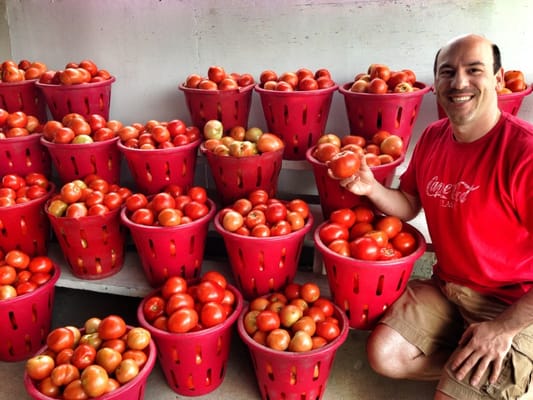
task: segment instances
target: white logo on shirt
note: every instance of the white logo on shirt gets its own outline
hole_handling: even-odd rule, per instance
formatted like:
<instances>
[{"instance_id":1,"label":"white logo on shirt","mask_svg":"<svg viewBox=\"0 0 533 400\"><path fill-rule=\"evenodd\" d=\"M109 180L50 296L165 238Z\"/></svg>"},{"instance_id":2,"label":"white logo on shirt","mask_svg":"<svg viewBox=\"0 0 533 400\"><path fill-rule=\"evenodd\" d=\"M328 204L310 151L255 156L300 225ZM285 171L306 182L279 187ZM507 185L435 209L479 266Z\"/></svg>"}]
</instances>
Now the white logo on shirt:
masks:
<instances>
[{"instance_id":1,"label":"white logo on shirt","mask_svg":"<svg viewBox=\"0 0 533 400\"><path fill-rule=\"evenodd\" d=\"M441 206L452 208L457 202L464 203L470 193L479 188L479 186L473 186L466 183L467 182L460 181L454 184L447 184L439 181L437 176L434 176L428 183L426 189L426 194L430 197L441 199Z\"/></svg>"}]
</instances>

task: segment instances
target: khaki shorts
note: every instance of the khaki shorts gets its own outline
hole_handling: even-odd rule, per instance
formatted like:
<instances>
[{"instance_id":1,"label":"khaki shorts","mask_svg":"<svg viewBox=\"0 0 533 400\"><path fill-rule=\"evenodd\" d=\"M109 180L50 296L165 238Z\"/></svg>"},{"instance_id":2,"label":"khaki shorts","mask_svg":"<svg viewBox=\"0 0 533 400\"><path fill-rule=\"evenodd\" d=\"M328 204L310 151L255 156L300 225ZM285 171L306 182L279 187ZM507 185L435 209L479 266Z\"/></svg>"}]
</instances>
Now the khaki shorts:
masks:
<instances>
[{"instance_id":1,"label":"khaki shorts","mask_svg":"<svg viewBox=\"0 0 533 400\"><path fill-rule=\"evenodd\" d=\"M406 291L388 310L381 322L393 328L427 355L442 347L452 350L456 348L463 331L468 324L492 319L506 308L506 304L494 298L482 295L466 287L450 283L441 283L434 279L429 280L411 280ZM504 400L519 399L533 399L533 389L528 392L532 393L523 397L530 387L533 369L533 324L515 336L511 349L506 358L498 381L492 385L488 384L488 372L483 378L479 389L469 385L470 375L461 381L457 380L446 364L438 385L438 390L456 399L499 399Z\"/></svg>"}]
</instances>

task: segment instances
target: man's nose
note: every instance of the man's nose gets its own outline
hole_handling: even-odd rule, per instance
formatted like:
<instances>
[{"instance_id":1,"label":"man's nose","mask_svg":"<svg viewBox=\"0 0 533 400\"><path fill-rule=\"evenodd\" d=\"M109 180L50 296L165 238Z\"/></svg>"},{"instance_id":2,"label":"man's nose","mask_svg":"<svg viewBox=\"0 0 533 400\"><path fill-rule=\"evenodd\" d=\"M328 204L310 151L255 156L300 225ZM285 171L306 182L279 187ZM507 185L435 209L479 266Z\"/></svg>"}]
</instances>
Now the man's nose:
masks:
<instances>
[{"instance_id":1,"label":"man's nose","mask_svg":"<svg viewBox=\"0 0 533 400\"><path fill-rule=\"evenodd\" d=\"M468 86L468 74L464 71L457 70L452 80L451 84L453 88L460 89Z\"/></svg>"}]
</instances>

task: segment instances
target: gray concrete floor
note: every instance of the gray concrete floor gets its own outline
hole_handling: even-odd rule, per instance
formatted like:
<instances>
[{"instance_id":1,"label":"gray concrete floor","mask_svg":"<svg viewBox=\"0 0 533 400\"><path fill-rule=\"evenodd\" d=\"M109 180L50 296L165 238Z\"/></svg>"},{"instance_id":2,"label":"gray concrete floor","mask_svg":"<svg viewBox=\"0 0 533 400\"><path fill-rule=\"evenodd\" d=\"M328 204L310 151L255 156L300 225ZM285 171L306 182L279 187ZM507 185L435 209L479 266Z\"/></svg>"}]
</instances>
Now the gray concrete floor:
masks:
<instances>
[{"instance_id":1,"label":"gray concrete floor","mask_svg":"<svg viewBox=\"0 0 533 400\"><path fill-rule=\"evenodd\" d=\"M357 399L362 400L389 399L402 400L424 400L433 398L435 383L429 383L391 380L381 377L371 370L366 359L364 348L368 331L351 330L345 343L338 349L323 398L325 400ZM137 325L135 311L141 299L63 288L56 288L56 295L52 326L72 325L81 326L86 319L93 316L104 316L112 313L116 313L123 316L129 324ZM237 400L246 399L262 399L260 394L248 351L235 330L232 341L230 355L223 383L210 394L195 397L202 400L227 399ZM23 380L24 362L0 362L0 400L18 400L31 399L24 389ZM166 382L160 366L157 362L146 385L145 399L167 400L185 398L172 391Z\"/></svg>"}]
</instances>

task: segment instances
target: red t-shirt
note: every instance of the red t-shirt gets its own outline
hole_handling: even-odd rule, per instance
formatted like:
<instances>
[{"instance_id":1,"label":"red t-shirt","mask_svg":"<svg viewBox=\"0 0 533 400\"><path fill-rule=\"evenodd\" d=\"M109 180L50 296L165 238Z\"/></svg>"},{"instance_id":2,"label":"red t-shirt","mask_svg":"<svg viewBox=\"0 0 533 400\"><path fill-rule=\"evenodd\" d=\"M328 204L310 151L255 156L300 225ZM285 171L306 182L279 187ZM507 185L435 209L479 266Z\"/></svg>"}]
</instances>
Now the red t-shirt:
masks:
<instances>
[{"instance_id":1,"label":"red t-shirt","mask_svg":"<svg viewBox=\"0 0 533 400\"><path fill-rule=\"evenodd\" d=\"M498 123L489 133L472 143L460 143L454 140L448 119L442 119L428 126L417 143L409 166L401 177L400 188L406 192L419 197L426 216L429 231L438 261L433 272L443 280L461 284L483 293L493 295L509 303L519 298L533 286L533 125L504 112Z\"/></svg>"}]
</instances>

